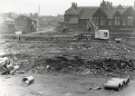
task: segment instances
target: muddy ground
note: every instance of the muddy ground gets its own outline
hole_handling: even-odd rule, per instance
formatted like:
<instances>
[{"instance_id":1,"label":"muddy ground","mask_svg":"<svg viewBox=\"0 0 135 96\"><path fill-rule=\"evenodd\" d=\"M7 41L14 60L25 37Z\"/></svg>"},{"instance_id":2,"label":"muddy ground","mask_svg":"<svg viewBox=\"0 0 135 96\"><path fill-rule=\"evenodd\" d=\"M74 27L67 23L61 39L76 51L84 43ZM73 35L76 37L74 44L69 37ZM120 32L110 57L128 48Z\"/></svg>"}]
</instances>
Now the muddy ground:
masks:
<instances>
[{"instance_id":1,"label":"muddy ground","mask_svg":"<svg viewBox=\"0 0 135 96\"><path fill-rule=\"evenodd\" d=\"M130 85L125 88L119 92L111 91L107 91L103 89L99 90L89 90L89 88L94 87L102 86L106 79L110 78L109 76L104 74L109 74L106 72L101 75L98 71L94 76L91 72L91 74L80 74L79 72L72 73L54 72L55 71L47 72L46 69L46 58L53 58L56 56L62 55L73 56L78 56L86 60L87 58L88 60L99 59L109 57L109 58L128 59L135 59L135 52L134 47L129 46L129 43L128 46L125 42L119 43L117 43L113 41L88 40L78 40L72 37L57 36L56 35L51 36L41 35L35 35L34 33L34 36L23 36L19 42L15 36L8 36L5 38L1 38L0 45L1 43L0 50L0 55L2 56L6 56L10 58L15 62L13 63L20 65L20 68L18 72L14 75L1 75L0 78L1 89L0 92L0 96L134 96L134 90L135 86L134 82L134 71L124 74L125 76L131 73L131 75L132 79ZM28 75L33 75L35 79L35 82L29 86L28 86L23 83L22 82L22 78L25 76L30 76ZM84 65L81 69L85 73L85 69ZM87 73L87 69L86 72Z\"/></svg>"}]
</instances>

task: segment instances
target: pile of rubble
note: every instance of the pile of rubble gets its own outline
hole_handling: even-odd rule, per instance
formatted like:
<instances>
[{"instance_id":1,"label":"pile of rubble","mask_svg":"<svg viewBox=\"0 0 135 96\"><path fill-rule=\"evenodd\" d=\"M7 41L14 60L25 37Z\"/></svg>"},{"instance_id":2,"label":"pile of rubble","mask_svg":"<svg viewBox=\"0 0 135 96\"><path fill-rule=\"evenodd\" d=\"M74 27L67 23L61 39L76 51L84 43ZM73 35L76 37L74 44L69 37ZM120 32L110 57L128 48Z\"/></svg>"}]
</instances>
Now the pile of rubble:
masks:
<instances>
[{"instance_id":1,"label":"pile of rubble","mask_svg":"<svg viewBox=\"0 0 135 96\"><path fill-rule=\"evenodd\" d=\"M46 59L46 64L50 66L51 68L50 69L58 71L62 70L66 71L65 70L69 71L74 70L83 65L84 64L84 60L82 59L78 56L74 56L70 57L66 56L57 56L53 58L50 58Z\"/></svg>"},{"instance_id":2,"label":"pile of rubble","mask_svg":"<svg viewBox=\"0 0 135 96\"><path fill-rule=\"evenodd\" d=\"M102 71L109 72L122 72L133 71L135 68L134 62L135 62L134 60L128 60L124 59L126 60L113 59L109 58L104 58L106 59L99 59L101 60L97 59L99 60L88 61L89 67L91 69L95 69L100 72Z\"/></svg>"},{"instance_id":3,"label":"pile of rubble","mask_svg":"<svg viewBox=\"0 0 135 96\"><path fill-rule=\"evenodd\" d=\"M0 60L0 71L1 75L14 74L19 68L19 66L14 64L13 60L9 59L11 58L5 57L1 57Z\"/></svg>"},{"instance_id":4,"label":"pile of rubble","mask_svg":"<svg viewBox=\"0 0 135 96\"><path fill-rule=\"evenodd\" d=\"M82 66L83 62L84 63L82 59L77 56L67 57L69 56L54 56L56 57L48 58L40 58L40 57L35 60L35 64L32 69L33 72L41 73L45 71L49 72L52 71L67 71L69 72L74 70L78 68L76 67Z\"/></svg>"},{"instance_id":5,"label":"pile of rubble","mask_svg":"<svg viewBox=\"0 0 135 96\"><path fill-rule=\"evenodd\" d=\"M124 72L133 71L135 69L134 62L135 62L134 60L118 59L105 58L92 60L84 59L79 56L66 56L62 55L64 56L56 56L52 58L45 58L41 60L40 58L40 65L39 63L34 66L33 69L34 70L36 70L38 72L42 72L46 71L49 72L53 71L62 72L82 72L87 69L88 72L96 73L105 72ZM42 65L41 63L42 61Z\"/></svg>"},{"instance_id":6,"label":"pile of rubble","mask_svg":"<svg viewBox=\"0 0 135 96\"><path fill-rule=\"evenodd\" d=\"M18 61L18 58L15 62L13 59L6 57L1 57L0 60L0 73L4 75L7 74L13 74L22 70L26 70L25 69L26 66L28 70L26 71L30 71L38 73L50 72L54 71L55 72L74 72L95 73L100 73L105 72L109 73L120 72L126 72L135 70L135 66L134 62L135 62L134 60L127 59L113 58L97 58L93 59L89 58L82 58L81 56L75 55L59 55L61 56L56 56L48 58L44 57L38 57L33 60L36 60L32 62L30 61L28 62L29 61L26 62L23 60L23 62L19 61L21 60ZM27 62L29 63L27 64L26 64ZM24 62L25 62L25 64L23 63Z\"/></svg>"}]
</instances>

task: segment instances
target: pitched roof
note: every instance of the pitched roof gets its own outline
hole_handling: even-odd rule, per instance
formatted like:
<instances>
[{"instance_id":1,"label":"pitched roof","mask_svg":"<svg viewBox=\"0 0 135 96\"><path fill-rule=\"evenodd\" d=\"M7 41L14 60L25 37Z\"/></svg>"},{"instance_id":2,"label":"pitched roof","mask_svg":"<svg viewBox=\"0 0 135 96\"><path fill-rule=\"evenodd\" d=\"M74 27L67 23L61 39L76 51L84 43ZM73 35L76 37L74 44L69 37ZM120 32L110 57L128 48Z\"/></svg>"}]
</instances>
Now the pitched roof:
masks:
<instances>
[{"instance_id":1,"label":"pitched roof","mask_svg":"<svg viewBox=\"0 0 135 96\"><path fill-rule=\"evenodd\" d=\"M114 14L114 16L121 16L122 14L117 10Z\"/></svg>"},{"instance_id":2,"label":"pitched roof","mask_svg":"<svg viewBox=\"0 0 135 96\"><path fill-rule=\"evenodd\" d=\"M97 11L96 10L99 8L97 7L85 7L81 6L83 7L72 8L72 7L68 9L65 13L67 15L77 15L81 18L79 19L87 19L91 17L92 17L93 13Z\"/></svg>"},{"instance_id":3,"label":"pitched roof","mask_svg":"<svg viewBox=\"0 0 135 96\"><path fill-rule=\"evenodd\" d=\"M127 8L122 6L122 5L117 6L119 7L115 7L115 11L116 10L122 14L124 13Z\"/></svg>"},{"instance_id":4,"label":"pitched roof","mask_svg":"<svg viewBox=\"0 0 135 96\"><path fill-rule=\"evenodd\" d=\"M79 14L80 19L88 19L93 16L93 15L96 11L98 8L99 7L78 7L81 9L80 16Z\"/></svg>"},{"instance_id":5,"label":"pitched roof","mask_svg":"<svg viewBox=\"0 0 135 96\"><path fill-rule=\"evenodd\" d=\"M65 13L67 15L78 15L80 19L88 19L94 16L92 15L96 13L95 12L101 7L82 7L80 6L76 8L72 8L72 7L68 9ZM105 13L109 19L112 19L113 17L116 13L117 12L118 12L122 15L126 12L127 15L128 13L133 15L135 11L133 13L132 9L131 12L129 12L127 11L127 7L123 7L120 5L116 7L117 6L115 6L111 8L107 8L103 9L105 8L102 9Z\"/></svg>"},{"instance_id":6,"label":"pitched roof","mask_svg":"<svg viewBox=\"0 0 135 96\"><path fill-rule=\"evenodd\" d=\"M71 8L73 7L70 8L67 10L65 12L66 15L79 15L80 13L80 8Z\"/></svg>"},{"instance_id":7,"label":"pitched roof","mask_svg":"<svg viewBox=\"0 0 135 96\"><path fill-rule=\"evenodd\" d=\"M116 10L112 8L113 9L107 9L103 10L106 14L109 19L111 19L114 15L116 11Z\"/></svg>"},{"instance_id":8,"label":"pitched roof","mask_svg":"<svg viewBox=\"0 0 135 96\"><path fill-rule=\"evenodd\" d=\"M103 11L108 15L106 16L110 19L114 17L113 16L117 13L115 12L120 12L118 13L123 14L125 12L126 8L114 7L113 8L107 9L103 9Z\"/></svg>"},{"instance_id":9,"label":"pitched roof","mask_svg":"<svg viewBox=\"0 0 135 96\"><path fill-rule=\"evenodd\" d=\"M94 18L96 16L102 16L107 17L107 15L105 11L103 10L101 9L103 8L98 8L94 14L93 13Z\"/></svg>"},{"instance_id":10,"label":"pitched roof","mask_svg":"<svg viewBox=\"0 0 135 96\"><path fill-rule=\"evenodd\" d=\"M123 15L126 16L135 16L135 11L132 7L128 7L124 12Z\"/></svg>"}]
</instances>

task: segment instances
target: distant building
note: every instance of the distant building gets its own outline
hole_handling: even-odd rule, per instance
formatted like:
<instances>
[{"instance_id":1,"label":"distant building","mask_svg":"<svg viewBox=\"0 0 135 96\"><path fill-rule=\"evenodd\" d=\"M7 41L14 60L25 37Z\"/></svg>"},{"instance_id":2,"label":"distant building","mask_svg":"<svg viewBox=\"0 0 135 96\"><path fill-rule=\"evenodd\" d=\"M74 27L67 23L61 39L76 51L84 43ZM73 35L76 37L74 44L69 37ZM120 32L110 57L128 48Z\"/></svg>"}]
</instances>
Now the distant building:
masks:
<instances>
[{"instance_id":1,"label":"distant building","mask_svg":"<svg viewBox=\"0 0 135 96\"><path fill-rule=\"evenodd\" d=\"M8 34L6 33L10 34L14 33L15 29L15 24L14 19L10 18L7 16L0 15L0 33L4 34Z\"/></svg>"},{"instance_id":2,"label":"distant building","mask_svg":"<svg viewBox=\"0 0 135 96\"><path fill-rule=\"evenodd\" d=\"M21 15L22 16L18 16L15 20L15 26L16 30L21 31L24 33L33 32L35 32L37 28L37 21L27 16Z\"/></svg>"},{"instance_id":3,"label":"distant building","mask_svg":"<svg viewBox=\"0 0 135 96\"><path fill-rule=\"evenodd\" d=\"M68 9L65 11L64 18L64 23L68 26L72 26L80 28L86 30L91 30L91 25L90 27L89 23L96 25L98 28L103 29L109 29L111 31L133 31L135 27L135 11L134 7L130 6L128 7L120 5L118 6L113 6L111 2L105 1L103 0L100 5L99 7L79 7L76 3L72 3L72 6Z\"/></svg>"}]
</instances>

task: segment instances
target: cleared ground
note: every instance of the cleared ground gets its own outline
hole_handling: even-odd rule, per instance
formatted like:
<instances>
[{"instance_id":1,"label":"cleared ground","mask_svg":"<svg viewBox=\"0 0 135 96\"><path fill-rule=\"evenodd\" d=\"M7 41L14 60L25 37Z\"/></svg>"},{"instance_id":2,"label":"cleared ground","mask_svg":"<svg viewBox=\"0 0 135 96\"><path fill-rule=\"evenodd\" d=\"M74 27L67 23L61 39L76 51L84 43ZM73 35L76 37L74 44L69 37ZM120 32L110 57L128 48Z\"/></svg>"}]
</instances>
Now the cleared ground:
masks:
<instances>
[{"instance_id":1,"label":"cleared ground","mask_svg":"<svg viewBox=\"0 0 135 96\"><path fill-rule=\"evenodd\" d=\"M93 87L102 86L102 85L108 77L101 75L102 76L94 75L87 75L85 76L74 74L55 73L55 72L51 73L47 73L46 74L46 69L43 69L45 72L40 72L44 74L36 74L35 70L36 71L40 71L43 67L41 66L36 69L34 67L35 65L40 64L45 65L45 63L44 59L47 58L51 58L62 54L70 56L75 55L79 56L82 58L89 59L106 57L115 58L125 58L134 59L135 57L135 52L134 47L133 47L129 44L123 41L122 43L117 43L113 41L91 40L76 40L71 36L66 36L40 34L35 35L35 34L31 36L23 36L21 41L17 41L16 37L13 35L4 35L5 38L2 38L0 44L1 44L0 49L0 55L5 56L7 56L13 59L15 63L20 64L21 68L19 71L26 71L30 70L30 73L28 74L9 76L1 76L0 79L1 88L0 92L0 96L133 96L135 95L134 90L135 87L134 82L134 75L131 75L133 80L131 82L128 87L127 87L119 92L111 91L107 91L103 89L99 90L89 90L89 88ZM32 85L28 86L22 83L22 78L27 75L32 75L35 77L35 81ZM35 74L33 72L34 70Z\"/></svg>"},{"instance_id":2,"label":"cleared ground","mask_svg":"<svg viewBox=\"0 0 135 96\"><path fill-rule=\"evenodd\" d=\"M35 82L29 86L28 86L22 82L22 78L25 76L27 76L31 75L30 72L29 74L12 76L1 76L0 79L0 85L1 83L0 92L0 96L134 96L135 94L134 90L135 88L135 81L133 80L132 79L128 86L123 89L119 91L107 90L102 89L100 90L89 90L89 88L95 88L102 85L107 79L107 77L97 76L90 75L88 76L84 76L69 74L62 74L58 73L48 74L40 75L42 74L32 74L35 78Z\"/></svg>"}]
</instances>

